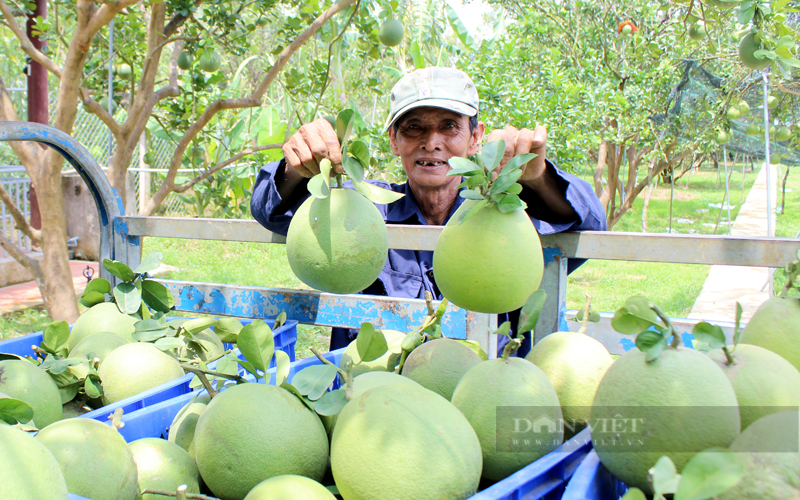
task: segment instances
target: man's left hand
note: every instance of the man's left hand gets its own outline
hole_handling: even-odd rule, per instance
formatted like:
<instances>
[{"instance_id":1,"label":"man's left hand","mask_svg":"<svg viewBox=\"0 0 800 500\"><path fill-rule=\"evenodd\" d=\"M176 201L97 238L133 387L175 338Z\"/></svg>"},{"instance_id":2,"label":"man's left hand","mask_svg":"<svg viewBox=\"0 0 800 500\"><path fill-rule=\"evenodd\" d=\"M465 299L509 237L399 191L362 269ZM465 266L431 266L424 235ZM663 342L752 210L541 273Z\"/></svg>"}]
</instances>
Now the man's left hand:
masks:
<instances>
[{"instance_id":1,"label":"man's left hand","mask_svg":"<svg viewBox=\"0 0 800 500\"><path fill-rule=\"evenodd\" d=\"M547 128L542 125L537 125L534 130L524 128L519 130L512 126L499 130L492 131L488 138L488 142L496 141L501 139L505 141L505 152L500 164L493 174L495 178L501 168L513 157L525 153L534 153L538 156L522 167L523 173L518 182L525 184L530 183L536 183L541 180L546 171L546 152Z\"/></svg>"}]
</instances>

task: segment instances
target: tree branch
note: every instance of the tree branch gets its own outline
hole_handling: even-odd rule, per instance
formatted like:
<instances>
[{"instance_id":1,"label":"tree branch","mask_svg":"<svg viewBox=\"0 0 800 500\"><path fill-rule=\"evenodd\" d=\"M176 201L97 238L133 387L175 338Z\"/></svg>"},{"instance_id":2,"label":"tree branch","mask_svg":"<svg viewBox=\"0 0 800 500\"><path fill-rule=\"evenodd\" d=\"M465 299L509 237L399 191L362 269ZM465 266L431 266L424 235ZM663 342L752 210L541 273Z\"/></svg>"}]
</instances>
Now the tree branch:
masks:
<instances>
[{"instance_id":1,"label":"tree branch","mask_svg":"<svg viewBox=\"0 0 800 500\"><path fill-rule=\"evenodd\" d=\"M793 95L800 96L800 92L790 89L786 87L781 83L777 83L777 87L782 91Z\"/></svg>"},{"instance_id":2,"label":"tree branch","mask_svg":"<svg viewBox=\"0 0 800 500\"><path fill-rule=\"evenodd\" d=\"M22 213L16 205L8 192L2 184L0 184L0 198L6 206L14 219L16 228L23 232L27 236L34 240L37 244L41 244L41 231L33 228L29 225Z\"/></svg>"},{"instance_id":3,"label":"tree branch","mask_svg":"<svg viewBox=\"0 0 800 500\"><path fill-rule=\"evenodd\" d=\"M183 193L184 192L198 183L206 179L218 171L237 161L245 156L264 150L281 148L284 144L282 143L254 147L245 149L239 153L205 171L191 180L181 185L175 186L174 192L179 193Z\"/></svg>"},{"instance_id":4,"label":"tree branch","mask_svg":"<svg viewBox=\"0 0 800 500\"><path fill-rule=\"evenodd\" d=\"M62 69L40 51L34 47L26 32L17 22L5 0L0 0L0 10L8 23L8 25L12 32L20 42L22 50L34 61L40 64L60 79L62 74Z\"/></svg>"},{"instance_id":5,"label":"tree branch","mask_svg":"<svg viewBox=\"0 0 800 500\"><path fill-rule=\"evenodd\" d=\"M121 130L119 123L115 120L110 112L105 110L99 103L92 98L88 90L82 87L79 90L81 101L88 111L97 116L109 129L118 140ZM113 110L114 104L109 103L109 110Z\"/></svg>"}]
</instances>

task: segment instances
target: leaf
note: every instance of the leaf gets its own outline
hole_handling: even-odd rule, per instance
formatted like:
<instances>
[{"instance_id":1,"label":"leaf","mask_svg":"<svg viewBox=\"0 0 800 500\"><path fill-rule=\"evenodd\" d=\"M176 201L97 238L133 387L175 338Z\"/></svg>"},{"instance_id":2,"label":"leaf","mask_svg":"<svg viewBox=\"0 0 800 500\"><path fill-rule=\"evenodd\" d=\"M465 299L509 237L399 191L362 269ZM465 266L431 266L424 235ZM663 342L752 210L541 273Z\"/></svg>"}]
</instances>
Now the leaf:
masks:
<instances>
[{"instance_id":1,"label":"leaf","mask_svg":"<svg viewBox=\"0 0 800 500\"><path fill-rule=\"evenodd\" d=\"M506 190L507 193L512 194L519 195L522 191L523 187L520 183L516 183L510 187Z\"/></svg>"},{"instance_id":2,"label":"leaf","mask_svg":"<svg viewBox=\"0 0 800 500\"><path fill-rule=\"evenodd\" d=\"M354 140L350 145L347 150L347 151L359 160L363 165L368 165L370 160L369 148L364 142L359 140Z\"/></svg>"},{"instance_id":3,"label":"leaf","mask_svg":"<svg viewBox=\"0 0 800 500\"><path fill-rule=\"evenodd\" d=\"M87 376L84 382L84 388L86 395L90 398L95 399L100 398L103 394L103 390L100 378L96 374L91 374Z\"/></svg>"},{"instance_id":4,"label":"leaf","mask_svg":"<svg viewBox=\"0 0 800 500\"><path fill-rule=\"evenodd\" d=\"M501 169L499 175L503 175L508 173L513 170L520 168L539 155L532 153L524 153L526 154L521 154L514 157Z\"/></svg>"},{"instance_id":5,"label":"leaf","mask_svg":"<svg viewBox=\"0 0 800 500\"><path fill-rule=\"evenodd\" d=\"M258 379L265 377L257 371L253 364L248 361L237 358L235 361L251 374Z\"/></svg>"},{"instance_id":6,"label":"leaf","mask_svg":"<svg viewBox=\"0 0 800 500\"><path fill-rule=\"evenodd\" d=\"M620 500L647 500L646 495L639 489L634 487L630 488Z\"/></svg>"},{"instance_id":7,"label":"leaf","mask_svg":"<svg viewBox=\"0 0 800 500\"><path fill-rule=\"evenodd\" d=\"M84 290L84 294L91 292L97 292L103 294L107 294L111 292L111 287L109 281L105 279L101 278L95 278L89 282Z\"/></svg>"},{"instance_id":8,"label":"leaf","mask_svg":"<svg viewBox=\"0 0 800 500\"><path fill-rule=\"evenodd\" d=\"M174 349L179 349L185 347L186 343L181 338L173 337L164 337L155 341L154 345L161 351L168 351Z\"/></svg>"},{"instance_id":9,"label":"leaf","mask_svg":"<svg viewBox=\"0 0 800 500\"><path fill-rule=\"evenodd\" d=\"M456 33L460 41L467 47L472 47L475 43L473 38L470 34L468 30L459 17L456 11L449 5L445 3L445 12L449 23L454 32Z\"/></svg>"},{"instance_id":10,"label":"leaf","mask_svg":"<svg viewBox=\"0 0 800 500\"><path fill-rule=\"evenodd\" d=\"M788 59L793 57L793 55L789 49L785 46L779 46L775 49L775 53L779 56L784 59Z\"/></svg>"},{"instance_id":11,"label":"leaf","mask_svg":"<svg viewBox=\"0 0 800 500\"><path fill-rule=\"evenodd\" d=\"M346 393L345 389L336 389L336 390L325 392L316 402L314 406L316 412L321 415L326 416L332 416L340 413L343 408L347 404Z\"/></svg>"},{"instance_id":12,"label":"leaf","mask_svg":"<svg viewBox=\"0 0 800 500\"><path fill-rule=\"evenodd\" d=\"M69 326L67 321L56 321L47 326L44 331L42 345L49 353L56 353L65 348L68 344L70 333Z\"/></svg>"},{"instance_id":13,"label":"leaf","mask_svg":"<svg viewBox=\"0 0 800 500\"><path fill-rule=\"evenodd\" d=\"M736 15L738 24L746 25L749 24L753 17L755 13L755 7L751 5L750 7L746 8L739 8Z\"/></svg>"},{"instance_id":14,"label":"leaf","mask_svg":"<svg viewBox=\"0 0 800 500\"><path fill-rule=\"evenodd\" d=\"M694 456L684 467L681 472L681 480L673 500L706 500L721 494L739 483L743 476L744 471L735 454L721 448L713 448L703 451Z\"/></svg>"},{"instance_id":15,"label":"leaf","mask_svg":"<svg viewBox=\"0 0 800 500\"><path fill-rule=\"evenodd\" d=\"M504 321L493 333L492 331L492 335L504 335L508 337L510 337L510 322L508 321Z\"/></svg>"},{"instance_id":16,"label":"leaf","mask_svg":"<svg viewBox=\"0 0 800 500\"><path fill-rule=\"evenodd\" d=\"M158 282L150 280L142 280L142 292L141 290L142 299L149 307L157 311L167 313L175 306L175 299L171 292L162 284Z\"/></svg>"},{"instance_id":17,"label":"leaf","mask_svg":"<svg viewBox=\"0 0 800 500\"><path fill-rule=\"evenodd\" d=\"M737 300L736 305L735 329L733 340L734 348L738 345L741 332L740 329L740 324L743 312L743 309L740 303Z\"/></svg>"},{"instance_id":18,"label":"leaf","mask_svg":"<svg viewBox=\"0 0 800 500\"><path fill-rule=\"evenodd\" d=\"M525 333L533 330L538 322L539 317L547 296L545 290L539 289L529 296L521 310L519 320L518 333Z\"/></svg>"},{"instance_id":19,"label":"leaf","mask_svg":"<svg viewBox=\"0 0 800 500\"><path fill-rule=\"evenodd\" d=\"M460 191L459 196L465 199L478 200L482 200L485 198L479 192L472 190L464 190Z\"/></svg>"},{"instance_id":20,"label":"leaf","mask_svg":"<svg viewBox=\"0 0 800 500\"><path fill-rule=\"evenodd\" d=\"M364 174L364 168L361 162L354 158L346 154L343 159L343 165L345 172L350 178L353 183L360 182L363 180Z\"/></svg>"},{"instance_id":21,"label":"leaf","mask_svg":"<svg viewBox=\"0 0 800 500\"><path fill-rule=\"evenodd\" d=\"M333 365L324 364L310 366L296 373L292 381L292 385L304 396L308 396L313 401L319 399L333 383L338 373L337 367Z\"/></svg>"},{"instance_id":22,"label":"leaf","mask_svg":"<svg viewBox=\"0 0 800 500\"><path fill-rule=\"evenodd\" d=\"M286 380L289 374L291 366L291 361L289 357L285 352L279 350L275 352L276 364L276 386L282 385Z\"/></svg>"},{"instance_id":23,"label":"leaf","mask_svg":"<svg viewBox=\"0 0 800 500\"><path fill-rule=\"evenodd\" d=\"M113 275L118 278L126 282L132 282L134 278L134 274L130 267L123 263L109 259L104 259L103 264L106 269Z\"/></svg>"},{"instance_id":24,"label":"leaf","mask_svg":"<svg viewBox=\"0 0 800 500\"><path fill-rule=\"evenodd\" d=\"M493 172L499 165L502 160L505 150L506 145L504 140L500 139L500 140L489 142L482 148L481 157L487 172Z\"/></svg>"},{"instance_id":25,"label":"leaf","mask_svg":"<svg viewBox=\"0 0 800 500\"><path fill-rule=\"evenodd\" d=\"M114 287L113 294L119 309L126 314L133 314L139 311L141 303L141 292L133 283L123 282Z\"/></svg>"},{"instance_id":26,"label":"leaf","mask_svg":"<svg viewBox=\"0 0 800 500\"><path fill-rule=\"evenodd\" d=\"M646 361L651 361L659 356L663 349L667 347L667 340L662 334L648 330L638 334L635 339L635 345L642 351L646 353Z\"/></svg>"},{"instance_id":27,"label":"leaf","mask_svg":"<svg viewBox=\"0 0 800 500\"><path fill-rule=\"evenodd\" d=\"M404 338L401 344L401 349L409 353L418 347L423 344L423 339L420 333L416 331L407 334Z\"/></svg>"},{"instance_id":28,"label":"leaf","mask_svg":"<svg viewBox=\"0 0 800 500\"><path fill-rule=\"evenodd\" d=\"M336 125L335 130L339 139L340 144L344 144L352 133L352 130L355 123L355 113L353 109L344 109L337 114L336 121Z\"/></svg>"},{"instance_id":29,"label":"leaf","mask_svg":"<svg viewBox=\"0 0 800 500\"><path fill-rule=\"evenodd\" d=\"M322 179L328 189L330 188L330 176L332 165L331 161L327 158L323 158L319 163L321 180Z\"/></svg>"},{"instance_id":30,"label":"leaf","mask_svg":"<svg viewBox=\"0 0 800 500\"><path fill-rule=\"evenodd\" d=\"M163 257L163 253L159 251L155 251L150 253L145 256L137 267L132 271L137 274L142 274L153 270L159 267L162 261Z\"/></svg>"},{"instance_id":31,"label":"leaf","mask_svg":"<svg viewBox=\"0 0 800 500\"><path fill-rule=\"evenodd\" d=\"M709 349L720 349L726 345L726 340L723 330L718 326L710 324L704 321L695 324L692 330L692 334L696 339L709 345Z\"/></svg>"},{"instance_id":32,"label":"leaf","mask_svg":"<svg viewBox=\"0 0 800 500\"><path fill-rule=\"evenodd\" d=\"M497 203L497 209L502 213L508 213L512 212L516 210L524 210L528 205L523 201L515 194L507 194L503 195Z\"/></svg>"},{"instance_id":33,"label":"leaf","mask_svg":"<svg viewBox=\"0 0 800 500\"><path fill-rule=\"evenodd\" d=\"M199 333L215 325L217 322L214 318L208 317L204 317L200 318L196 318L185 322L181 325L183 329L187 332L192 335Z\"/></svg>"},{"instance_id":34,"label":"leaf","mask_svg":"<svg viewBox=\"0 0 800 500\"><path fill-rule=\"evenodd\" d=\"M247 360L256 369L266 372L269 366L272 357L274 353L274 340L272 331L268 325L261 320L254 320L251 324L244 326L240 332L237 341L237 346Z\"/></svg>"},{"instance_id":35,"label":"leaf","mask_svg":"<svg viewBox=\"0 0 800 500\"><path fill-rule=\"evenodd\" d=\"M292 385L286 382L284 382L280 387L290 392L299 398L311 411L315 411L315 407L314 403L310 401L306 398Z\"/></svg>"},{"instance_id":36,"label":"leaf","mask_svg":"<svg viewBox=\"0 0 800 500\"><path fill-rule=\"evenodd\" d=\"M484 199L479 201L472 207L468 211L464 211L463 214L458 221L459 225L463 220L472 216L478 212L478 211L487 206L488 202Z\"/></svg>"},{"instance_id":37,"label":"leaf","mask_svg":"<svg viewBox=\"0 0 800 500\"><path fill-rule=\"evenodd\" d=\"M479 356L481 360L485 361L488 360L488 355L483 350L480 345L477 341L461 339L452 339L468 347Z\"/></svg>"},{"instance_id":38,"label":"leaf","mask_svg":"<svg viewBox=\"0 0 800 500\"><path fill-rule=\"evenodd\" d=\"M489 195L497 195L504 192L518 181L522 174L522 170L514 170L498 176L493 183L489 191Z\"/></svg>"},{"instance_id":39,"label":"leaf","mask_svg":"<svg viewBox=\"0 0 800 500\"><path fill-rule=\"evenodd\" d=\"M328 185L329 181L320 173L313 176L308 182L307 187L308 191L316 198L321 199L327 198L330 194L330 189Z\"/></svg>"},{"instance_id":40,"label":"leaf","mask_svg":"<svg viewBox=\"0 0 800 500\"><path fill-rule=\"evenodd\" d=\"M242 323L237 318L221 318L216 321L215 329L214 327L215 332L219 337L222 342L231 343L236 343L238 335L243 327Z\"/></svg>"},{"instance_id":41,"label":"leaf","mask_svg":"<svg viewBox=\"0 0 800 500\"><path fill-rule=\"evenodd\" d=\"M656 499L661 495L674 493L678 485L680 479L675 466L671 459L667 456L662 456L649 471Z\"/></svg>"},{"instance_id":42,"label":"leaf","mask_svg":"<svg viewBox=\"0 0 800 500\"><path fill-rule=\"evenodd\" d=\"M358 353L361 361L372 361L384 355L388 349L388 345L385 337L383 333L375 329L371 323L366 322L362 324L356 339Z\"/></svg>"},{"instance_id":43,"label":"leaf","mask_svg":"<svg viewBox=\"0 0 800 500\"><path fill-rule=\"evenodd\" d=\"M282 312L274 319L273 326L273 330L275 330L279 328L285 324L287 320L287 314L286 312Z\"/></svg>"},{"instance_id":44,"label":"leaf","mask_svg":"<svg viewBox=\"0 0 800 500\"><path fill-rule=\"evenodd\" d=\"M452 157L448 160L448 164L451 166L451 170L446 174L449 176L462 175L469 176L484 172L483 168L477 164L465 158L459 157Z\"/></svg>"},{"instance_id":45,"label":"leaf","mask_svg":"<svg viewBox=\"0 0 800 500\"><path fill-rule=\"evenodd\" d=\"M644 331L652 326L661 324L657 315L650 306L651 302L646 297L640 296L635 296L628 299L620 309L616 311L614 316L611 322L612 326L617 332L628 335L634 335Z\"/></svg>"},{"instance_id":46,"label":"leaf","mask_svg":"<svg viewBox=\"0 0 800 500\"><path fill-rule=\"evenodd\" d=\"M89 308L97 304L105 302L105 295L99 292L95 291L91 291L87 292L85 290L81 297L80 301L81 305Z\"/></svg>"},{"instance_id":47,"label":"leaf","mask_svg":"<svg viewBox=\"0 0 800 500\"><path fill-rule=\"evenodd\" d=\"M388 204L396 201L402 198L405 194L384 189L380 187L365 181L357 182L353 181L353 185L358 192L374 203L379 204Z\"/></svg>"},{"instance_id":48,"label":"leaf","mask_svg":"<svg viewBox=\"0 0 800 500\"><path fill-rule=\"evenodd\" d=\"M169 335L173 335L174 331L170 328L164 327L165 328L150 330L140 331L134 332L131 336L133 339L142 342L152 342Z\"/></svg>"},{"instance_id":49,"label":"leaf","mask_svg":"<svg viewBox=\"0 0 800 500\"><path fill-rule=\"evenodd\" d=\"M33 419L34 413L32 407L23 401L11 398L2 398L0 401L0 419L10 425L14 425L18 423L25 423L29 422Z\"/></svg>"}]
</instances>

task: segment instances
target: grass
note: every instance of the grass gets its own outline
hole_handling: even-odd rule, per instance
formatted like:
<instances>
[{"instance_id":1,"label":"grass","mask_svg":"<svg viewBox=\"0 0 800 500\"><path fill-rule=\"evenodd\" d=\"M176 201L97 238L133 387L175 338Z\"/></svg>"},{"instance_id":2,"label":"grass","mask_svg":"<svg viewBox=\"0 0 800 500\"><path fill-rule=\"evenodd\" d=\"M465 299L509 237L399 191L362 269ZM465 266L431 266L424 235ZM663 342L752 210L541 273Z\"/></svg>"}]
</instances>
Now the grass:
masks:
<instances>
[{"instance_id":1,"label":"grass","mask_svg":"<svg viewBox=\"0 0 800 500\"><path fill-rule=\"evenodd\" d=\"M800 167L791 167L789 173L786 186L785 213L778 212L776 216L776 226L775 233L777 237L796 237L800 231ZM776 270L774 277L774 286L776 293L780 293L787 281L786 276L782 270ZM777 196L777 209L780 209L781 203L781 193L779 189ZM780 173L779 183L781 181L786 170L782 170Z\"/></svg>"},{"instance_id":2,"label":"grass","mask_svg":"<svg viewBox=\"0 0 800 500\"><path fill-rule=\"evenodd\" d=\"M0 341L9 339L41 331L52 322L44 309L38 308L29 308L0 316Z\"/></svg>"}]
</instances>

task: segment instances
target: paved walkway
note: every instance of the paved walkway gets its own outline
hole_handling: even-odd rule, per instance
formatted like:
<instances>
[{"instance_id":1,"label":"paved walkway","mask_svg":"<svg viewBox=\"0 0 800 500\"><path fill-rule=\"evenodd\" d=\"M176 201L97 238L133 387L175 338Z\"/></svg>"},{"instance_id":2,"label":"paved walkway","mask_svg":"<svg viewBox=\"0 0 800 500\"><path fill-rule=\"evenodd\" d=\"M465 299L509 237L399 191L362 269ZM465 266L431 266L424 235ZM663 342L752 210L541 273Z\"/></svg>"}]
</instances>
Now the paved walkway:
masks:
<instances>
[{"instance_id":1,"label":"paved walkway","mask_svg":"<svg viewBox=\"0 0 800 500\"><path fill-rule=\"evenodd\" d=\"M770 277L768 268L716 265L711 267L707 280L688 317L711 321L735 322L735 302L740 302L743 309L743 320L747 322L760 304L769 298L769 290L767 286ZM767 169L762 167L760 172L733 224L731 232L733 236L767 236L767 183L766 178ZM775 225L775 213L777 194L777 175L775 166L770 166L772 222L773 236Z\"/></svg>"},{"instance_id":2,"label":"paved walkway","mask_svg":"<svg viewBox=\"0 0 800 500\"><path fill-rule=\"evenodd\" d=\"M34 280L19 284L0 288L0 314L5 314L14 311L42 305L42 300L38 287ZM94 272L93 276L99 277L98 267L98 263L94 262L78 261L70 261L75 290L78 295L82 294L87 282L82 272L86 269L87 265L92 268Z\"/></svg>"}]
</instances>

